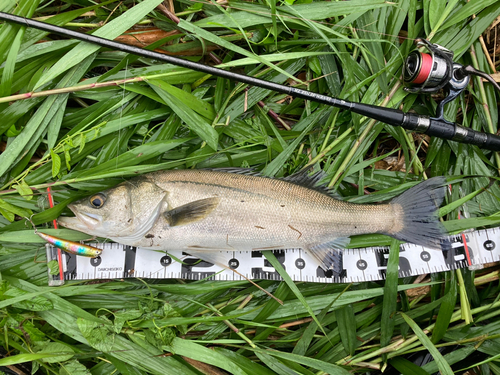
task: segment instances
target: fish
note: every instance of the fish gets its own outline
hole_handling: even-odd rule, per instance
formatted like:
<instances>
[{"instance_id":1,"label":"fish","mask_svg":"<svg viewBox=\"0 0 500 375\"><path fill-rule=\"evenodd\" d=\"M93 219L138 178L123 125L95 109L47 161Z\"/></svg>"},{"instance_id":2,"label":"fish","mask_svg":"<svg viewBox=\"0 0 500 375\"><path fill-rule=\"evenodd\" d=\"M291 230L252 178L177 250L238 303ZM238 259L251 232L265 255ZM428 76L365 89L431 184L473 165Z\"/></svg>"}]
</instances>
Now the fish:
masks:
<instances>
[{"instance_id":1,"label":"fish","mask_svg":"<svg viewBox=\"0 0 500 375\"><path fill-rule=\"evenodd\" d=\"M381 233L400 240L432 248L446 249L441 239L446 233L438 217L438 208L445 197L445 177L434 177L418 184L388 202L380 204L356 204L336 199L328 188L318 183L325 174L321 172L310 175L302 172L283 178L269 178L247 169L230 168L226 169L173 170L153 172L128 180L108 190L97 193L68 205L76 217L59 217L59 225L95 236L104 237L125 245L164 251L180 250L214 264L224 263L221 251L255 251L300 248L312 255L323 270L338 269L342 250L349 244L351 235Z\"/></svg>"},{"instance_id":2,"label":"fish","mask_svg":"<svg viewBox=\"0 0 500 375\"><path fill-rule=\"evenodd\" d=\"M75 255L88 257L95 258L101 255L102 251L101 249L88 245L83 244L76 242L66 240L50 235L40 232L36 230L35 233L44 240L62 250Z\"/></svg>"}]
</instances>

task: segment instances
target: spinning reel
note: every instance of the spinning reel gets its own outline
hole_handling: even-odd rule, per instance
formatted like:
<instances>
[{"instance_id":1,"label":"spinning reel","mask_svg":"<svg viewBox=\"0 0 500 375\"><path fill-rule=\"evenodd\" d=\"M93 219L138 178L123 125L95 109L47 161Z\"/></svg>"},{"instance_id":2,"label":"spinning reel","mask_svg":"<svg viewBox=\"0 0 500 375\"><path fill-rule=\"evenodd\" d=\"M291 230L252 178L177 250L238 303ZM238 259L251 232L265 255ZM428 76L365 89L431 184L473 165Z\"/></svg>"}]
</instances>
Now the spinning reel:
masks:
<instances>
[{"instance_id":1,"label":"spinning reel","mask_svg":"<svg viewBox=\"0 0 500 375\"><path fill-rule=\"evenodd\" d=\"M403 81L406 86L405 90L412 93L418 93L420 92L429 94L436 93L442 89L448 92L447 96L438 105L435 119L445 121L443 115L444 109L444 105L452 101L466 88L469 83L471 74L487 79L496 89L500 91L500 86L487 74L477 70L471 66L464 66L453 61L454 53L440 45L431 43L424 39L417 40L417 46L422 47L426 47L430 53L426 53L416 50L410 53L405 61L403 69Z\"/></svg>"}]
</instances>

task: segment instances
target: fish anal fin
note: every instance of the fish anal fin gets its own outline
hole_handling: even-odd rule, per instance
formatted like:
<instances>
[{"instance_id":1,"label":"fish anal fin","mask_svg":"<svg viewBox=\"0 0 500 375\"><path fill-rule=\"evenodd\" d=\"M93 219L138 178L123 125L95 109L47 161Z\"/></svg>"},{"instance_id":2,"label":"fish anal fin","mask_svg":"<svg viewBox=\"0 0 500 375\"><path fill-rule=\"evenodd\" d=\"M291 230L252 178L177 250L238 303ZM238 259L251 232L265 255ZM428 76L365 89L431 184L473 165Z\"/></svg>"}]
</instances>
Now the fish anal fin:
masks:
<instances>
[{"instance_id":1,"label":"fish anal fin","mask_svg":"<svg viewBox=\"0 0 500 375\"><path fill-rule=\"evenodd\" d=\"M189 224L195 222L202 220L208 216L218 205L220 200L220 199L215 197L213 198L207 198L191 202L178 207L172 209L163 213L164 216L170 226L176 226Z\"/></svg>"},{"instance_id":2,"label":"fish anal fin","mask_svg":"<svg viewBox=\"0 0 500 375\"><path fill-rule=\"evenodd\" d=\"M340 237L325 243L315 244L309 245L308 249L313 256L318 260L320 267L326 271L330 269L336 274L341 274L343 266L342 263L342 249L346 247L350 243L350 238L344 237Z\"/></svg>"}]
</instances>

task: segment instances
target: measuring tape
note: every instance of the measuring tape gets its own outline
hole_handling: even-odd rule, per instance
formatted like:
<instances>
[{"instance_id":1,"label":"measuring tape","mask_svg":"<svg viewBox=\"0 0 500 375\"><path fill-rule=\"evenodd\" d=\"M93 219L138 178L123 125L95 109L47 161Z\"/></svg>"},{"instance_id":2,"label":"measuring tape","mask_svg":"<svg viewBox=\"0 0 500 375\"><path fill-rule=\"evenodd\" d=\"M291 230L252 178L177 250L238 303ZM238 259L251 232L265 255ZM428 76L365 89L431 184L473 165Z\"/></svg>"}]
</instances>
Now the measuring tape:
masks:
<instances>
[{"instance_id":1,"label":"measuring tape","mask_svg":"<svg viewBox=\"0 0 500 375\"><path fill-rule=\"evenodd\" d=\"M104 250L98 258L87 258L63 252L62 257L58 257L58 249L48 244L46 248L48 261L57 261L58 267L51 272L49 268L49 286L63 285L66 280L117 279L124 278L183 279L198 280L209 278L213 280L244 280L243 277L232 271L198 259L181 251L172 251L166 252L132 247L116 243L91 244ZM405 277L452 270L467 267L478 270L483 264L500 261L500 227L449 236L445 239L451 243L451 250L445 252L407 243L400 245L399 264L399 277ZM293 280L298 281L326 283L348 283L381 280L385 279L389 250L388 246L356 249L346 249L341 252L337 270L324 272L310 253L301 249L274 250L273 253ZM250 279L282 280L280 276L259 251L220 251L229 267Z\"/></svg>"}]
</instances>

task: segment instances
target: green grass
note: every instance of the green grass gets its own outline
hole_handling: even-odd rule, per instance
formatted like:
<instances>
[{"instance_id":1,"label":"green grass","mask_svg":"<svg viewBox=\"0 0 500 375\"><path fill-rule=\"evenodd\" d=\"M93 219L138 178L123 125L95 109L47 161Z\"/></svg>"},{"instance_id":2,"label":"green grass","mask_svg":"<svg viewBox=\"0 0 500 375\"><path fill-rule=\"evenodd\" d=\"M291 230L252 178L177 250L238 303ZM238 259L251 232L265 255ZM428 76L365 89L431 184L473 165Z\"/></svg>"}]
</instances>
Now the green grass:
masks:
<instances>
[{"instance_id":1,"label":"green grass","mask_svg":"<svg viewBox=\"0 0 500 375\"><path fill-rule=\"evenodd\" d=\"M282 306L248 282L119 280L93 284L72 281L61 287L47 287L47 264L33 262L41 243L20 217L31 216L38 227L49 227L71 201L109 187L135 174L173 168L254 167L269 176L281 177L309 167L326 172L326 183L351 202L366 203L389 199L425 177L444 175L457 179L441 213L449 232L500 225L500 189L497 182L484 192L490 178L460 178L474 176L498 177L500 154L452 142L420 137L351 113L196 72L5 23L0 27L0 132L3 151L0 155L0 339L1 351L0 366L31 363L34 372L50 374L201 374L217 367L231 374L339 374L384 371L403 374L462 373L470 368L477 374L500 374L500 322L498 268L433 274L417 285L414 278L397 279L397 244L382 235L357 236L351 246L393 245L387 281L343 285L266 281L257 282L284 302ZM500 2L491 0L373 1L332 2L314 1L234 1L220 5L214 2L175 1L175 11L181 20L177 25L156 8L160 0L93 2L89 0L1 0L0 10L28 17L41 17L47 22L112 39L139 25L178 31L151 46L257 77L353 101L433 114L440 98L406 93L399 80L402 64L416 37L425 37L454 51L457 61L491 73L479 38L500 13ZM479 130L497 133L498 95L491 86L474 78L467 92L446 107L446 118ZM81 234L63 228L57 235L67 239L82 239ZM46 187L51 185L57 205L49 210ZM431 355L426 365L416 366L416 357ZM396 157L399 165L380 164L388 156ZM287 131L275 119L274 113L292 129ZM458 221L458 209L469 216Z\"/></svg>"}]
</instances>

